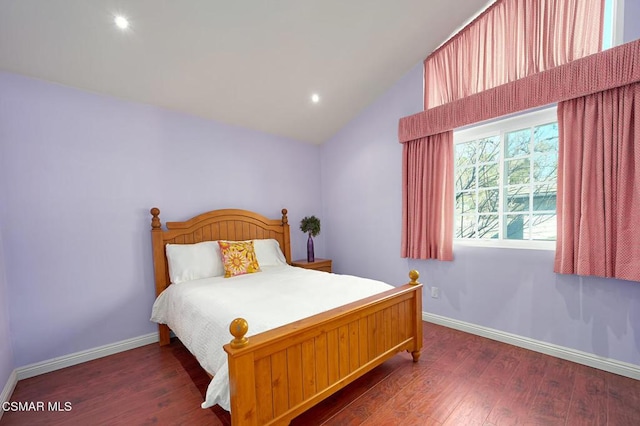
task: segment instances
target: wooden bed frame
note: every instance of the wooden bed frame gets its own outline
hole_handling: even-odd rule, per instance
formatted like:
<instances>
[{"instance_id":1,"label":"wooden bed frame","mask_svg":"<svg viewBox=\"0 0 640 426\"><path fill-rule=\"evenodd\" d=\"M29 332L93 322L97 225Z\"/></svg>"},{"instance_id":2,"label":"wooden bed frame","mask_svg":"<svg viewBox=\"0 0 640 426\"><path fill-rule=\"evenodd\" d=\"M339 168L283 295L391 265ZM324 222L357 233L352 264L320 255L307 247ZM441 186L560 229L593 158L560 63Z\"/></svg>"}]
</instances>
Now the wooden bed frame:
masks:
<instances>
[{"instance_id":1,"label":"wooden bed frame","mask_svg":"<svg viewBox=\"0 0 640 426\"><path fill-rule=\"evenodd\" d=\"M260 425L287 424L296 416L347 385L401 351L411 352L414 362L419 360L422 343L422 285L417 281L418 273L411 270L409 283L376 295L246 338L248 326L244 319L238 318L229 325L234 339L223 347L228 356L232 425ZM273 238L278 241L288 263L291 263L290 234L286 208L282 210L282 219L271 220L250 211L235 209L217 210L201 214L183 222L166 222L167 231L162 229L158 208L151 208L152 242L156 291L157 296L170 284L165 249L165 244L186 244L217 240L241 240ZM165 325L159 325L160 345L170 344L170 329Z\"/></svg>"}]
</instances>

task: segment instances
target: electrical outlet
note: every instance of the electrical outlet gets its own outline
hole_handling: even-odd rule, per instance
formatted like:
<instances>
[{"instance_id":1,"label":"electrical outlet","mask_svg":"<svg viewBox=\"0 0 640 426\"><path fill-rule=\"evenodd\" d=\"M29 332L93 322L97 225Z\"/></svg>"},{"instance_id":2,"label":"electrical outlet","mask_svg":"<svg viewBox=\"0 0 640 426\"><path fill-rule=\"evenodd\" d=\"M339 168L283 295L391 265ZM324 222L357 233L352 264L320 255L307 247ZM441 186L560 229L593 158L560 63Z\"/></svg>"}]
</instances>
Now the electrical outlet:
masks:
<instances>
[{"instance_id":1,"label":"electrical outlet","mask_svg":"<svg viewBox=\"0 0 640 426\"><path fill-rule=\"evenodd\" d=\"M439 288L437 287L431 287L431 297L434 298L439 298Z\"/></svg>"}]
</instances>

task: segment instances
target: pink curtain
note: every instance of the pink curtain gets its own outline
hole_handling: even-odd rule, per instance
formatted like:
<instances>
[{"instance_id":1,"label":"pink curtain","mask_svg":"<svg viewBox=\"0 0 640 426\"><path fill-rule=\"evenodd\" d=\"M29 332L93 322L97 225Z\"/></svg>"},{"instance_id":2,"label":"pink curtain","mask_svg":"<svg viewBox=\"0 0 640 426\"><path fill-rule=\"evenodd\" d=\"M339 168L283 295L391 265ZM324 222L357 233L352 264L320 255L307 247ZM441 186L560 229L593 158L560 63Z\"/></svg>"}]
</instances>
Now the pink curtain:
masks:
<instances>
[{"instance_id":1,"label":"pink curtain","mask_svg":"<svg viewBox=\"0 0 640 426\"><path fill-rule=\"evenodd\" d=\"M603 6L604 0L499 0L424 60L425 95L423 108L427 109L454 101L570 62L601 50Z\"/></svg>"},{"instance_id":2,"label":"pink curtain","mask_svg":"<svg viewBox=\"0 0 640 426\"><path fill-rule=\"evenodd\" d=\"M403 218L401 256L418 259L453 260L453 187L454 183L453 172L453 131L443 133L405 143L403 147Z\"/></svg>"},{"instance_id":3,"label":"pink curtain","mask_svg":"<svg viewBox=\"0 0 640 426\"><path fill-rule=\"evenodd\" d=\"M402 257L452 260L453 216L453 158L452 129L464 125L603 90L602 86L610 83L608 73L618 77L617 68L625 62L612 62L615 67L607 68L606 61L588 60L574 68L577 59L599 51L601 47L604 0L499 0L427 58L424 65L425 91L424 112L400 119L399 138L403 144L403 212ZM635 57L623 69L622 80L634 74ZM558 100L557 93L570 96ZM584 92L594 87L598 90Z\"/></svg>"},{"instance_id":4,"label":"pink curtain","mask_svg":"<svg viewBox=\"0 0 640 426\"><path fill-rule=\"evenodd\" d=\"M640 82L560 103L558 109L560 140L557 211L558 215L558 233L555 263L555 271L560 273L601 276L640 281Z\"/></svg>"}]
</instances>

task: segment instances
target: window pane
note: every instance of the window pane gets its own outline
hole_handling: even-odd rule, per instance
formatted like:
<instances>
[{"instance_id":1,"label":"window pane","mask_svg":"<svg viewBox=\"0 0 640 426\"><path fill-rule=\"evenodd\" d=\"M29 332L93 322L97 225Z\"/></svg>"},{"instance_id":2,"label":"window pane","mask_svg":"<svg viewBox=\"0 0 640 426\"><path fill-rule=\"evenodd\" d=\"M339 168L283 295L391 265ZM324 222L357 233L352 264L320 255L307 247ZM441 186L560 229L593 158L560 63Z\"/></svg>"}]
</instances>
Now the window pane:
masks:
<instances>
[{"instance_id":1,"label":"window pane","mask_svg":"<svg viewBox=\"0 0 640 426\"><path fill-rule=\"evenodd\" d=\"M526 184L530 182L530 160L527 158L523 159L505 161L506 181L507 185L520 184Z\"/></svg>"},{"instance_id":2,"label":"window pane","mask_svg":"<svg viewBox=\"0 0 640 426\"><path fill-rule=\"evenodd\" d=\"M549 154L536 154L534 158L534 167L533 171L534 177L534 181L539 182L547 182L545 181L553 182L557 182L557 155Z\"/></svg>"},{"instance_id":3,"label":"window pane","mask_svg":"<svg viewBox=\"0 0 640 426\"><path fill-rule=\"evenodd\" d=\"M557 123L552 123L534 128L534 180L539 182L550 181L557 181L558 143L558 130Z\"/></svg>"},{"instance_id":4,"label":"window pane","mask_svg":"<svg viewBox=\"0 0 640 426\"><path fill-rule=\"evenodd\" d=\"M456 188L455 188L457 192L476 188L476 167L469 167L458 171L458 176L456 180Z\"/></svg>"},{"instance_id":5,"label":"window pane","mask_svg":"<svg viewBox=\"0 0 640 426\"><path fill-rule=\"evenodd\" d=\"M551 123L541 126L537 126L534 130L534 152L545 153L552 152L558 153L558 123Z\"/></svg>"},{"instance_id":6,"label":"window pane","mask_svg":"<svg viewBox=\"0 0 640 426\"><path fill-rule=\"evenodd\" d=\"M456 194L456 213L460 214L463 213L476 212L476 195L475 191L473 192L465 192Z\"/></svg>"},{"instance_id":7,"label":"window pane","mask_svg":"<svg viewBox=\"0 0 640 426\"><path fill-rule=\"evenodd\" d=\"M511 186L506 188L506 192L507 196L505 205L504 206L504 212L518 212L529 211L530 191L530 186L526 186Z\"/></svg>"},{"instance_id":8,"label":"window pane","mask_svg":"<svg viewBox=\"0 0 640 426\"><path fill-rule=\"evenodd\" d=\"M479 167L478 180L478 187L482 188L491 187L497 187L499 184L499 172L498 163L483 165Z\"/></svg>"},{"instance_id":9,"label":"window pane","mask_svg":"<svg viewBox=\"0 0 640 426\"><path fill-rule=\"evenodd\" d=\"M500 144L500 140L499 136L493 136L495 137L486 138L479 141L480 147L479 162L495 162L499 159Z\"/></svg>"},{"instance_id":10,"label":"window pane","mask_svg":"<svg viewBox=\"0 0 640 426\"><path fill-rule=\"evenodd\" d=\"M479 213L485 213L498 212L499 200L499 189L494 189L492 190L484 190L478 191L478 198L477 203L478 207L477 208Z\"/></svg>"},{"instance_id":11,"label":"window pane","mask_svg":"<svg viewBox=\"0 0 640 426\"><path fill-rule=\"evenodd\" d=\"M529 240L529 225L528 214L511 214L505 216L506 226L506 239L525 240Z\"/></svg>"},{"instance_id":12,"label":"window pane","mask_svg":"<svg viewBox=\"0 0 640 426\"><path fill-rule=\"evenodd\" d=\"M476 164L476 157L477 145L475 141L470 142L455 144L456 167L459 168Z\"/></svg>"},{"instance_id":13,"label":"window pane","mask_svg":"<svg viewBox=\"0 0 640 426\"><path fill-rule=\"evenodd\" d=\"M557 185L555 182L550 184L538 185L534 185L533 204L533 211L556 211L556 205Z\"/></svg>"},{"instance_id":14,"label":"window pane","mask_svg":"<svg viewBox=\"0 0 640 426\"><path fill-rule=\"evenodd\" d=\"M511 132L506 134L506 151L505 158L511 158L530 154L530 148L529 148L531 136L531 129L524 129L519 131Z\"/></svg>"},{"instance_id":15,"label":"window pane","mask_svg":"<svg viewBox=\"0 0 640 426\"><path fill-rule=\"evenodd\" d=\"M472 215L461 215L456 218L455 229L455 238L475 238L475 214Z\"/></svg>"},{"instance_id":16,"label":"window pane","mask_svg":"<svg viewBox=\"0 0 640 426\"><path fill-rule=\"evenodd\" d=\"M487 239L499 239L499 215L480 215L478 219L478 238Z\"/></svg>"},{"instance_id":17,"label":"window pane","mask_svg":"<svg viewBox=\"0 0 640 426\"><path fill-rule=\"evenodd\" d=\"M556 240L556 234L557 226L556 215L546 214L534 214L533 216L531 230L532 234L531 238L535 240Z\"/></svg>"}]
</instances>

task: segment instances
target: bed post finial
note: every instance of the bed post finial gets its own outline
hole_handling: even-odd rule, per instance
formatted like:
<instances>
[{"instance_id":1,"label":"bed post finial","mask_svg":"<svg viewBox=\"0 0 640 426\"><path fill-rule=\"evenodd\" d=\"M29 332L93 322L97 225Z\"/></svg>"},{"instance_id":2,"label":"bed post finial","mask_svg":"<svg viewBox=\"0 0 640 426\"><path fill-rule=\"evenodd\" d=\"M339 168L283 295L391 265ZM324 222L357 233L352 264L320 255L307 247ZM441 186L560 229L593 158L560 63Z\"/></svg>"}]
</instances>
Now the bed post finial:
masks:
<instances>
[{"instance_id":1,"label":"bed post finial","mask_svg":"<svg viewBox=\"0 0 640 426\"><path fill-rule=\"evenodd\" d=\"M243 347L248 344L248 338L245 336L248 330L248 323L245 319L241 318L235 318L231 323L229 327L229 332L235 337L230 343L231 348L235 349Z\"/></svg>"},{"instance_id":2,"label":"bed post finial","mask_svg":"<svg viewBox=\"0 0 640 426\"><path fill-rule=\"evenodd\" d=\"M151 223L152 229L160 229L161 227L161 223L159 218L160 210L156 207L150 209L150 212L152 216L152 220Z\"/></svg>"},{"instance_id":3,"label":"bed post finial","mask_svg":"<svg viewBox=\"0 0 640 426\"><path fill-rule=\"evenodd\" d=\"M412 285L416 285L421 284L417 281L419 277L419 272L416 270L411 270L409 273L410 282L408 284Z\"/></svg>"},{"instance_id":4,"label":"bed post finial","mask_svg":"<svg viewBox=\"0 0 640 426\"><path fill-rule=\"evenodd\" d=\"M286 208L283 208L281 212L282 212L282 223L284 224L288 224L288 220L287 215L288 212Z\"/></svg>"}]
</instances>

